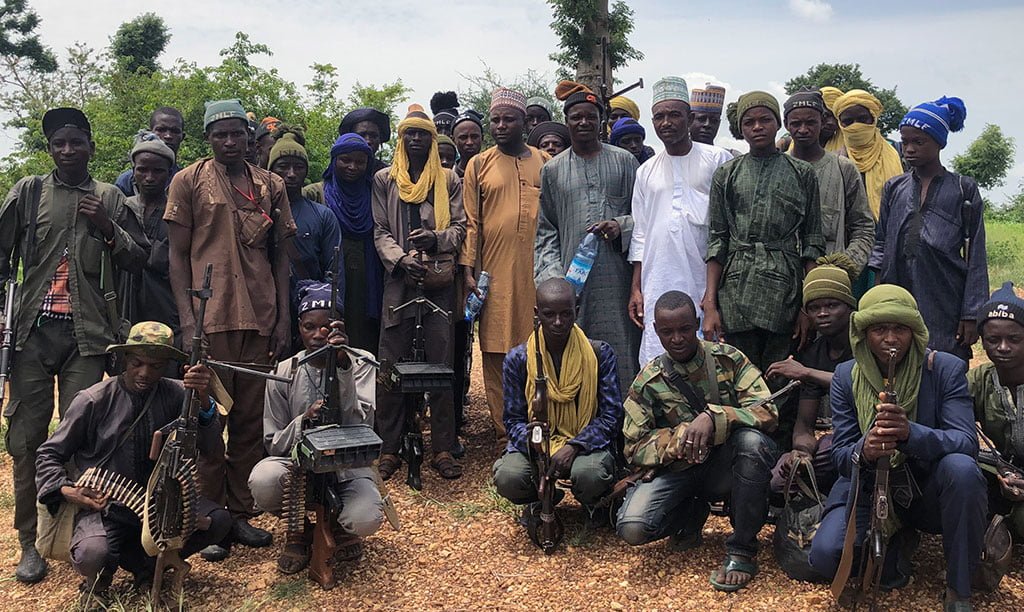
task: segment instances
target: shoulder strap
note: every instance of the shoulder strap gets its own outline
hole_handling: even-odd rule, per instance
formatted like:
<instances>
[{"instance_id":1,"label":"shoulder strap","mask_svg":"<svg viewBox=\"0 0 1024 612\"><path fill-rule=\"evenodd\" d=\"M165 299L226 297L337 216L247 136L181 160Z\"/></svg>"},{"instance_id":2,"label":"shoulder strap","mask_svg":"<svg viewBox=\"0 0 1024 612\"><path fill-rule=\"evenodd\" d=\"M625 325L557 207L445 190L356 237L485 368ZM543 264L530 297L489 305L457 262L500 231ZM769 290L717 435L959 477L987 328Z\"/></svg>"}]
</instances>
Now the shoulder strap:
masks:
<instances>
[{"instance_id":1,"label":"shoulder strap","mask_svg":"<svg viewBox=\"0 0 1024 612\"><path fill-rule=\"evenodd\" d=\"M104 245L101 260L100 286L106 306L107 316L112 333L116 342L124 341L128 331L123 328L122 319L119 313L118 296L113 281L113 266L109 248Z\"/></svg>"},{"instance_id":2,"label":"shoulder strap","mask_svg":"<svg viewBox=\"0 0 1024 612\"><path fill-rule=\"evenodd\" d=\"M973 202L966 197L962 175L957 174L957 179L961 197L961 225L962 239L965 243L972 238L973 233L970 226L971 214L973 207Z\"/></svg>"},{"instance_id":3,"label":"shoulder strap","mask_svg":"<svg viewBox=\"0 0 1024 612\"><path fill-rule=\"evenodd\" d=\"M113 448L96 464L96 467L101 467L105 465L113 455L123 444L127 438L148 411L156 395L156 388L150 391L142 409L130 425L122 432Z\"/></svg>"},{"instance_id":4,"label":"shoulder strap","mask_svg":"<svg viewBox=\"0 0 1024 612\"><path fill-rule=\"evenodd\" d=\"M40 205L43 177L38 175L33 177L28 186L27 198L29 207L28 213L29 226L24 242L24 249L21 258L26 269L34 264L36 247L36 233L38 221L38 213ZM11 273L16 275L16 269Z\"/></svg>"},{"instance_id":5,"label":"shoulder strap","mask_svg":"<svg viewBox=\"0 0 1024 612\"><path fill-rule=\"evenodd\" d=\"M703 412L707 407L707 401L694 390L693 386L680 375L675 369L672 360L667 353L663 353L660 358L663 373L666 380L674 390L680 393L685 398L691 409L695 413Z\"/></svg>"},{"instance_id":6,"label":"shoulder strap","mask_svg":"<svg viewBox=\"0 0 1024 612\"><path fill-rule=\"evenodd\" d=\"M717 379L717 373L716 360L712 352L710 344L702 342L705 358L706 375L708 382L708 387L707 402L720 405L723 404L720 390Z\"/></svg>"},{"instance_id":7,"label":"shoulder strap","mask_svg":"<svg viewBox=\"0 0 1024 612\"><path fill-rule=\"evenodd\" d=\"M475 265L478 274L482 271L483 259L482 251L484 222L483 215L483 199L482 184L480 177L481 153L479 153L475 156L474 163L474 169L477 185L477 245L476 244L477 261Z\"/></svg>"}]
</instances>

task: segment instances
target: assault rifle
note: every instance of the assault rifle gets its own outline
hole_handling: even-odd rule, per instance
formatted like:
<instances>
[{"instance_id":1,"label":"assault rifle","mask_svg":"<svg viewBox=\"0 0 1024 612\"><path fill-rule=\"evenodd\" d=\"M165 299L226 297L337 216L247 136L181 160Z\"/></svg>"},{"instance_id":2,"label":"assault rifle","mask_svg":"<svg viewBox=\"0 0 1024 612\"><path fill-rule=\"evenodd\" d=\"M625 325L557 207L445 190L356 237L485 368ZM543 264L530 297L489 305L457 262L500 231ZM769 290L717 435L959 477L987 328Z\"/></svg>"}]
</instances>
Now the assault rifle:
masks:
<instances>
[{"instance_id":1,"label":"assault rifle","mask_svg":"<svg viewBox=\"0 0 1024 612\"><path fill-rule=\"evenodd\" d=\"M14 328L15 320L14 306L18 288L16 277L17 272L16 268L11 271L11 277L6 284L6 292L5 307L3 313L3 321L2 340L0 340L0 404L3 404L7 384L10 374L13 358L15 339L15 332Z\"/></svg>"},{"instance_id":2,"label":"assault rifle","mask_svg":"<svg viewBox=\"0 0 1024 612\"><path fill-rule=\"evenodd\" d=\"M556 478L549 473L551 463L550 446L551 437L547 411L548 405L548 392L541 348L540 335L542 331L538 323L534 331L536 352L537 374L535 381L535 392L531 401L532 421L527 424L528 446L535 468L537 494L540 506L539 513L531 512L527 522L528 533L532 541L547 554L552 554L564 536L564 526L555 512L554 494Z\"/></svg>"},{"instance_id":3,"label":"assault rifle","mask_svg":"<svg viewBox=\"0 0 1024 612\"><path fill-rule=\"evenodd\" d=\"M607 141L611 131L610 118L612 110L611 104L611 100L616 97L622 96L631 91L638 88L643 89L644 85L642 77L636 82L618 91L609 94L609 83L602 77L600 87L600 93L602 102L604 106L604 118L607 128L601 131L603 141ZM610 66L611 62L609 47L609 41L606 37L601 40L602 62L602 66Z\"/></svg>"},{"instance_id":4,"label":"assault rifle","mask_svg":"<svg viewBox=\"0 0 1024 612\"><path fill-rule=\"evenodd\" d=\"M146 488L143 522L143 545L147 553L157 557L151 593L152 601L158 601L165 569L169 567L174 571L174 590L180 594L191 566L181 558L179 552L188 537L197 529L209 529L210 517L197 517L198 490L196 465L198 413L207 407L201 405L194 389L186 389L180 416L166 428L171 432L164 443L163 429L154 433L149 457L156 462ZM211 295L212 263L207 263L202 289L189 291L190 295L198 299L199 303L191 345L189 365L194 366L201 363L204 357L203 336L206 305Z\"/></svg>"}]
</instances>

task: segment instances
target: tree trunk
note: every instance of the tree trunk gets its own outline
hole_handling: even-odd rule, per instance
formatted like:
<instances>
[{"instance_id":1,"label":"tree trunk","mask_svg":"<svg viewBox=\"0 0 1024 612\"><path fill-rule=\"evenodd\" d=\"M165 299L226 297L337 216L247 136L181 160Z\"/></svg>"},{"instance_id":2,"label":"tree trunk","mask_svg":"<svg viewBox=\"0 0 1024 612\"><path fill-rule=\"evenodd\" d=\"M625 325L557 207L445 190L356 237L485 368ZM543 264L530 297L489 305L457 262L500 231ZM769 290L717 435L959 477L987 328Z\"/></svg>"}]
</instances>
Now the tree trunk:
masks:
<instances>
[{"instance_id":1,"label":"tree trunk","mask_svg":"<svg viewBox=\"0 0 1024 612\"><path fill-rule=\"evenodd\" d=\"M608 23L609 15L609 5L608 0L598 0L596 10L584 27L584 32L589 39L595 41L590 50L590 58L581 57L577 70L577 81L589 87L595 92L603 95L609 93L612 86L611 66L607 56L605 41L610 41L610 35ZM610 90L602 92L602 83Z\"/></svg>"}]
</instances>

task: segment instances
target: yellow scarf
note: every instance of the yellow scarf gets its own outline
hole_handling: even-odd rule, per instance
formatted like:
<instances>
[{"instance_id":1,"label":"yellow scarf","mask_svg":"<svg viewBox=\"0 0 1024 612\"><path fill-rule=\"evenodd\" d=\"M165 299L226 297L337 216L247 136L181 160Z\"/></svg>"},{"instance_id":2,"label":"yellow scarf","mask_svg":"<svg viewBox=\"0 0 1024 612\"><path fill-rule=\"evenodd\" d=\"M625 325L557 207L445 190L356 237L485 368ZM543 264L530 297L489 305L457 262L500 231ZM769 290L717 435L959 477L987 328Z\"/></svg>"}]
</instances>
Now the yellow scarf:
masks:
<instances>
[{"instance_id":1,"label":"yellow scarf","mask_svg":"<svg viewBox=\"0 0 1024 612\"><path fill-rule=\"evenodd\" d=\"M398 123L398 135L396 151L392 161L389 175L397 184L401 200L409 204L418 205L426 200L430 189L433 188L433 202L435 222L434 231L442 231L450 225L450 209L446 175L439 158L436 126L428 119L417 117L407 117ZM417 182L413 183L410 177L408 156L405 150L403 135L410 128L422 129L430 133L432 137L431 147L426 165Z\"/></svg>"},{"instance_id":2,"label":"yellow scarf","mask_svg":"<svg viewBox=\"0 0 1024 612\"><path fill-rule=\"evenodd\" d=\"M839 98L834 104L834 112L838 118L845 110L857 105L867 108L876 123L871 125L856 123L846 127L840 126L846 146L848 156L864 176L866 189L870 207L876 222L879 217L882 191L885 184L890 178L903 174L904 170L898 153L884 138L877 126L877 120L883 108L877 98L864 90L851 90Z\"/></svg>"},{"instance_id":3,"label":"yellow scarf","mask_svg":"<svg viewBox=\"0 0 1024 612\"><path fill-rule=\"evenodd\" d=\"M827 86L820 89L826 107L834 114L835 102L844 94L841 90L835 87ZM834 153L838 153L845 146L842 131L838 128L836 132L829 141L825 143L824 147L827 152Z\"/></svg>"},{"instance_id":4,"label":"yellow scarf","mask_svg":"<svg viewBox=\"0 0 1024 612\"><path fill-rule=\"evenodd\" d=\"M527 374L525 388L525 396L529 409L529 418L533 420L532 400L536 389L535 380L538 372L537 355L537 342L543 361L543 370L547 380L548 398L547 407L551 438L551 453L557 452L564 444L577 435L593 420L597 412L598 363L596 354L590 342L580 327L574 325L563 354L561 371L557 379L554 375L555 370L551 356L546 349L543 332L532 334L527 342Z\"/></svg>"}]
</instances>

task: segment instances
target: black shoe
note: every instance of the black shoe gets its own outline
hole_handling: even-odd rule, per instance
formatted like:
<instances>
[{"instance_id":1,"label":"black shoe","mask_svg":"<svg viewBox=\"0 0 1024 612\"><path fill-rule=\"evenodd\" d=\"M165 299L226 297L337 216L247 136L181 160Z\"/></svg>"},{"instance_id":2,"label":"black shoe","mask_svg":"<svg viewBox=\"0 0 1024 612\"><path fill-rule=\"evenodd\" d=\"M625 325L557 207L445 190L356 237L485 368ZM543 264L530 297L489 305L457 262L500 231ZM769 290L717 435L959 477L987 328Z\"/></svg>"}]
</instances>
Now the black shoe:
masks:
<instances>
[{"instance_id":1,"label":"black shoe","mask_svg":"<svg viewBox=\"0 0 1024 612\"><path fill-rule=\"evenodd\" d=\"M232 535L234 541L245 546L256 548L271 546L272 542L272 533L253 526L249 524L248 520L239 518L234 521L232 528Z\"/></svg>"},{"instance_id":2,"label":"black shoe","mask_svg":"<svg viewBox=\"0 0 1024 612\"><path fill-rule=\"evenodd\" d=\"M222 543L208 546L200 551L201 558L210 562L218 562L223 560L230 556L230 544Z\"/></svg>"},{"instance_id":3,"label":"black shoe","mask_svg":"<svg viewBox=\"0 0 1024 612\"><path fill-rule=\"evenodd\" d=\"M44 579L47 573L48 567L46 561L41 557L36 549L32 544L23 548L21 558L17 567L15 575L18 581L27 584L32 584L37 583Z\"/></svg>"},{"instance_id":4,"label":"black shoe","mask_svg":"<svg viewBox=\"0 0 1024 612\"><path fill-rule=\"evenodd\" d=\"M686 512L686 521L683 528L669 538L668 549L675 552L683 552L700 546L703 541L702 532L711 511L710 505L705 501L698 499L692 499L686 505L683 511Z\"/></svg>"}]
</instances>

